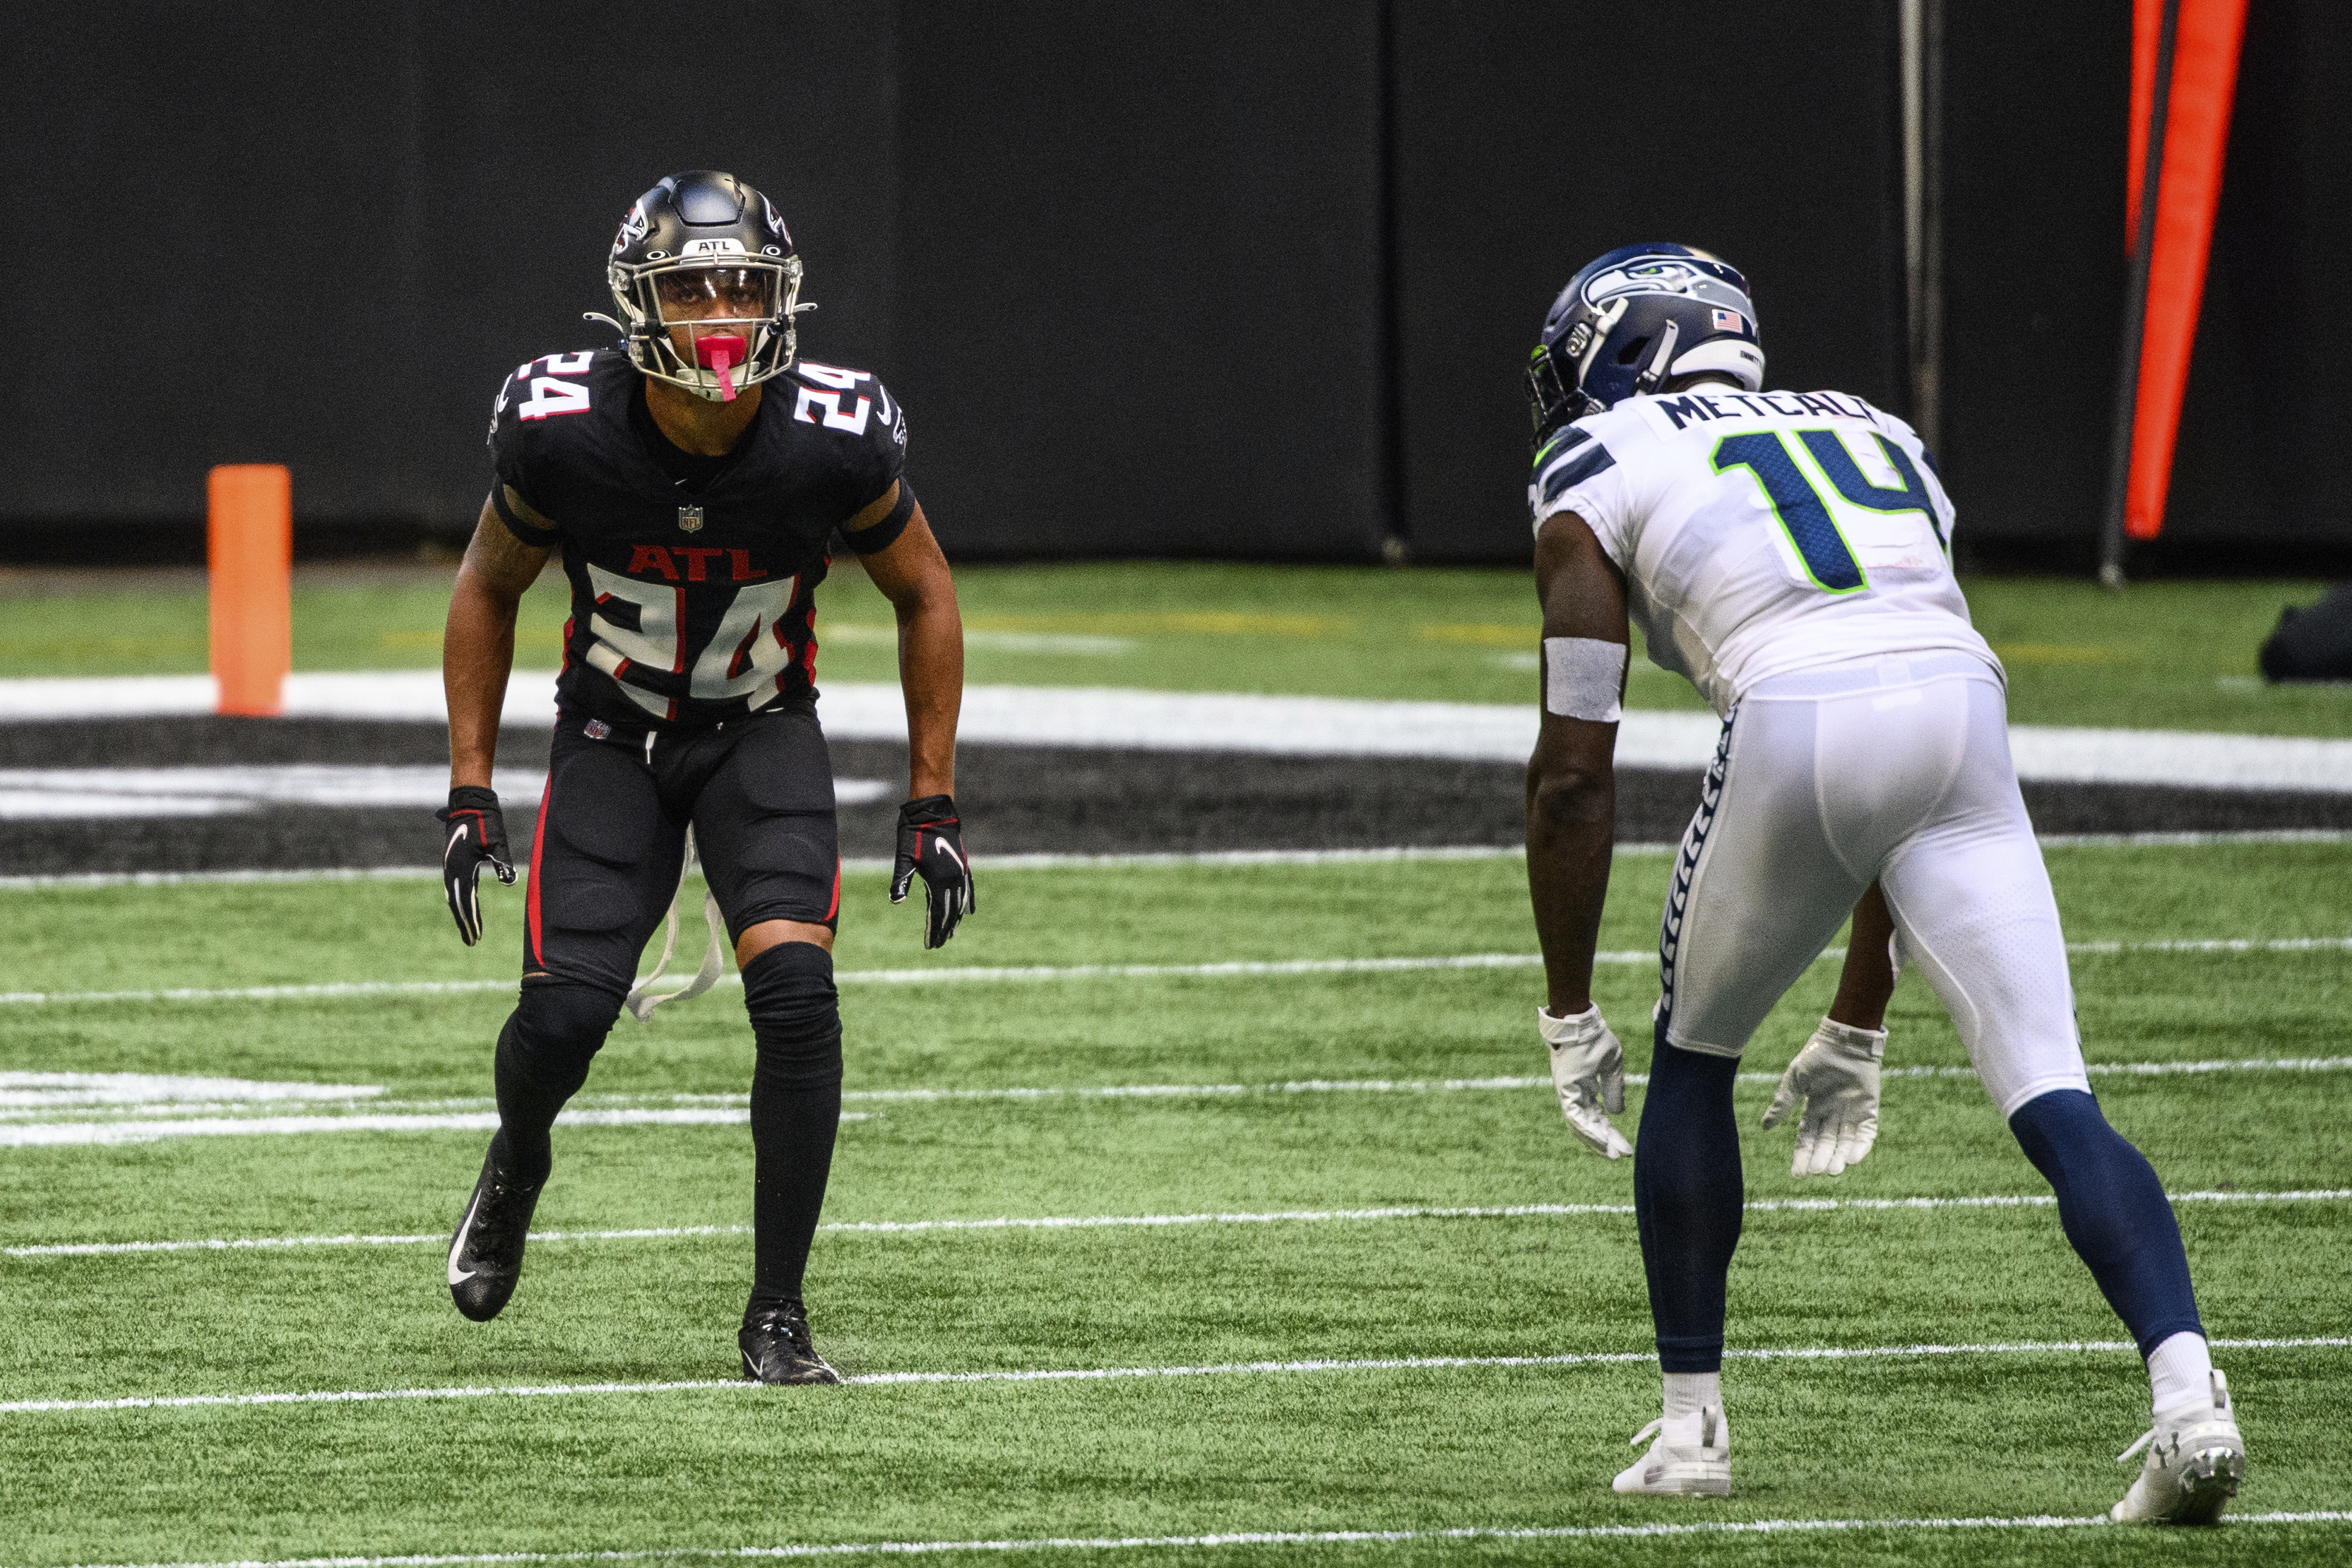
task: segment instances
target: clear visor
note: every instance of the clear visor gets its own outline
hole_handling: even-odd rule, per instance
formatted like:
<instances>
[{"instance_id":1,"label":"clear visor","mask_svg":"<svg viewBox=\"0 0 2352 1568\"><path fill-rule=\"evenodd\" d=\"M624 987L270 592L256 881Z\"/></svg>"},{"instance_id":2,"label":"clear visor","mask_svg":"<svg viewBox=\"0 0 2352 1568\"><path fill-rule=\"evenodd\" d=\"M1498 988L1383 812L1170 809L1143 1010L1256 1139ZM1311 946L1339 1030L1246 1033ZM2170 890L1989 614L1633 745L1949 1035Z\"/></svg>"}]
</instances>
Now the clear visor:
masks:
<instances>
[{"instance_id":1,"label":"clear visor","mask_svg":"<svg viewBox=\"0 0 2352 1568\"><path fill-rule=\"evenodd\" d=\"M781 310L782 271L773 266L730 265L679 268L665 270L654 276L654 290L663 324L735 322L773 322Z\"/></svg>"}]
</instances>

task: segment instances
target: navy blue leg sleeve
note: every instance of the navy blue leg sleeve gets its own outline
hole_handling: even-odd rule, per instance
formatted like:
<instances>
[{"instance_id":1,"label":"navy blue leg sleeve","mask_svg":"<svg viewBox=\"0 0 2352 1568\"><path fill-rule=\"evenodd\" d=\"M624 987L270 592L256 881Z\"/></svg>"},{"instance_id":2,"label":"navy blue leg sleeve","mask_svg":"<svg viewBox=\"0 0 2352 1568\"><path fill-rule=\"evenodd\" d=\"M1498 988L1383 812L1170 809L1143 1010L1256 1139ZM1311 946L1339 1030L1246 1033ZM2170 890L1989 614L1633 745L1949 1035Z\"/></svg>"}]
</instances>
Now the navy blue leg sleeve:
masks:
<instances>
[{"instance_id":1,"label":"navy blue leg sleeve","mask_svg":"<svg viewBox=\"0 0 2352 1568\"><path fill-rule=\"evenodd\" d=\"M1717 1373L1722 1360L1727 1270L1740 1235L1745 1190L1732 1096L1738 1061L1671 1047L1659 1031L1635 1144L1635 1208L1661 1364L1665 1373Z\"/></svg>"},{"instance_id":2,"label":"navy blue leg sleeve","mask_svg":"<svg viewBox=\"0 0 2352 1568\"><path fill-rule=\"evenodd\" d=\"M843 1069L839 1013L831 955L813 943L792 942L762 951L741 972L758 1051L750 1109L755 1153L754 1216L755 1278L750 1306L754 1310L800 1300L805 1266L824 1200L839 1120Z\"/></svg>"},{"instance_id":3,"label":"navy blue leg sleeve","mask_svg":"<svg viewBox=\"0 0 2352 1568\"><path fill-rule=\"evenodd\" d=\"M2064 1233L2145 1356L2168 1337L2182 1331L2203 1334L2177 1220L2156 1173L2144 1156L2107 1123L2092 1094L2063 1089L2039 1096L2018 1109L2009 1121L2024 1152L2055 1192Z\"/></svg>"}]
</instances>

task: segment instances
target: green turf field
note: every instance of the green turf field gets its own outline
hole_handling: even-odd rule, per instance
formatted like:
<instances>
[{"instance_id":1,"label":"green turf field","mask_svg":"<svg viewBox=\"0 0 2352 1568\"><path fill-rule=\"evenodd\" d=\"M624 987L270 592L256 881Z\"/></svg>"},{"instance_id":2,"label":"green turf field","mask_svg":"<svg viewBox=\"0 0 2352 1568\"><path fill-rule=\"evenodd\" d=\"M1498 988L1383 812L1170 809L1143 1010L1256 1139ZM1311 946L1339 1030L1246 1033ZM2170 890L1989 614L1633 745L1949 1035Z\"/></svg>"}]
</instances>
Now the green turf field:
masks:
<instances>
[{"instance_id":1,"label":"green turf field","mask_svg":"<svg viewBox=\"0 0 2352 1568\"><path fill-rule=\"evenodd\" d=\"M556 1171L520 1292L493 1325L460 1321L441 1281L441 1253L488 1134L440 1124L8 1147L0 1192L0 1561L11 1564L606 1551L690 1563L785 1545L1402 1531L1411 1539L1246 1541L1099 1552L1110 1560L1307 1563L1429 1562L2312 1563L2352 1556L2347 1521L2241 1524L2192 1540L2098 1528L1958 1528L1907 1521L2089 1516L2121 1494L2147 1386L2121 1333L2044 1205L1868 1203L2045 1194L1969 1077L1954 1032L1915 976L1896 996L1882 1141L1866 1163L1834 1180L1789 1177L1790 1137L1752 1124L1835 979L1820 964L1757 1040L1740 1095L1752 1212L1731 1291L1736 1496L1727 1503L1613 1498L1606 1484L1657 1398L1626 1164L1583 1154L1559 1124L1528 1016L1540 984L1525 964L1373 969L1366 961L1531 952L1519 865L1491 859L987 868L979 915L937 955L869 870L849 876L841 949L850 1101L809 1292L819 1343L860 1385L780 1392L735 1386L731 1332L749 1279L749 1135L741 1124L646 1124L649 1113L734 1114L750 1077L750 1035L731 989L619 1026L579 1106L623 1124L559 1128ZM2209 1328L2224 1342L2352 1335L2347 970L2352 845L2053 848L2074 963L2088 1058L2112 1119L2149 1152L2176 1194ZM518 942L520 894L494 889L485 946L459 948L429 880L0 889L8 988L53 999L0 1002L0 1066L16 1071L199 1074L379 1089L353 1101L5 1112L0 1133L156 1118L478 1117ZM2352 1345L2224 1347L2252 1455L2239 1516L2352 1509L2339 1436ZM1663 855L1620 858L1596 993L1643 1068ZM1446 1530L1597 1531L1769 1521L1858 1523L1853 1531L1444 1537ZM437 1391L397 1399L42 1410L22 1402ZM57 1255L57 1244L362 1237L392 1241ZM67 999L96 991L379 984L362 994ZM1356 967L1202 973L1169 967L1303 961ZM2244 939L2238 952L2148 948L2178 939ZM936 978L971 966L1027 968L992 980ZM1097 1556L1039 1545L1020 1562Z\"/></svg>"},{"instance_id":2,"label":"green turf field","mask_svg":"<svg viewBox=\"0 0 2352 1568\"><path fill-rule=\"evenodd\" d=\"M1307 693L1356 697L1531 703L1538 616L1529 576L1518 571L1130 563L964 568L957 576L968 623L969 678L977 682ZM2315 600L2323 584L2271 582L2143 584L2112 595L2085 582L1980 577L1967 584L1976 621L2006 662L2013 721L2352 736L2352 686L2264 687L2253 658L2284 605ZM193 578L188 586L9 596L0 642L0 677L199 672L206 668L205 604ZM293 623L297 669L367 669L436 666L447 596L446 575L319 569L299 574ZM895 679L895 641L886 602L845 563L820 593L821 676L842 680ZM553 668L566 609L560 577L551 569L527 601L517 656L523 668ZM1629 694L1633 707L1699 707L1687 683L1637 660Z\"/></svg>"}]
</instances>

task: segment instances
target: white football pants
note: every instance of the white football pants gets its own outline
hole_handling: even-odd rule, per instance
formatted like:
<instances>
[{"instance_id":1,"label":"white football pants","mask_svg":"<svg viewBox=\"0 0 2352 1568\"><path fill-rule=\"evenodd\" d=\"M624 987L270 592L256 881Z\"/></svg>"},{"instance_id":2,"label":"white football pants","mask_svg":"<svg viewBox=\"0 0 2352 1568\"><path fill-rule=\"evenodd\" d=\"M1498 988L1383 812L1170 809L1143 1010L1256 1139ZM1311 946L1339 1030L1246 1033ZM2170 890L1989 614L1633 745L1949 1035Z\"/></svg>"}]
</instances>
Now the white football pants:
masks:
<instances>
[{"instance_id":1,"label":"white football pants","mask_svg":"<svg viewBox=\"0 0 2352 1568\"><path fill-rule=\"evenodd\" d=\"M2008 751L2004 692L1992 670L1969 654L1937 653L1863 660L1769 679L1744 696L1727 722L1668 892L1661 944L1664 1037L1683 1049L1737 1058L1775 1004L1816 959L1870 883L1881 882L1906 960L1921 968L1953 1019L1972 1063L2002 1115L2054 1089L2087 1089L2059 915Z\"/></svg>"}]
</instances>

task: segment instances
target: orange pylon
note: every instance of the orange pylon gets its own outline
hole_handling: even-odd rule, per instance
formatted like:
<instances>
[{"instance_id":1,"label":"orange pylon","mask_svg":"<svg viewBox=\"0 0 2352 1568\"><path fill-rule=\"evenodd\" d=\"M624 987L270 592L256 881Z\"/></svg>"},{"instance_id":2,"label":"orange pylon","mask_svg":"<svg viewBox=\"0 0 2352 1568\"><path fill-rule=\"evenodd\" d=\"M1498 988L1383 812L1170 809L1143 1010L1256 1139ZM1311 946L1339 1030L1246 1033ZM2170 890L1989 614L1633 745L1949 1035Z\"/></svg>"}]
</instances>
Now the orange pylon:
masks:
<instances>
[{"instance_id":1,"label":"orange pylon","mask_svg":"<svg viewBox=\"0 0 2352 1568\"><path fill-rule=\"evenodd\" d=\"M217 689L216 712L232 715L274 716L283 711L283 686L290 667L290 472L284 465L259 464L215 466L208 475L208 550L210 589L210 658Z\"/></svg>"}]
</instances>

